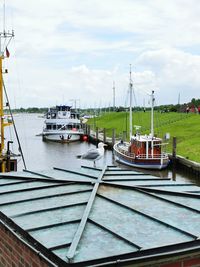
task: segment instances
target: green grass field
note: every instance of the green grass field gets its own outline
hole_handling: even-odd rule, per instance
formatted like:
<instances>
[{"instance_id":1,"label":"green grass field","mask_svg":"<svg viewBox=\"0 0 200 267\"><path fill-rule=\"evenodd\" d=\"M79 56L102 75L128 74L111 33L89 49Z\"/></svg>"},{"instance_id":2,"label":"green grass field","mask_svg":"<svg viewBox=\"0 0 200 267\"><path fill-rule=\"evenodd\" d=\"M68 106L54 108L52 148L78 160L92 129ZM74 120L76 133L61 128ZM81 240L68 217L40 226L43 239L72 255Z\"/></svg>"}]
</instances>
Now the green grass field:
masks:
<instances>
[{"instance_id":1,"label":"green grass field","mask_svg":"<svg viewBox=\"0 0 200 267\"><path fill-rule=\"evenodd\" d=\"M177 154L187 158L195 161L200 162L200 115L196 114L174 113L160 113L156 111L154 113L154 131L156 135L163 138L166 133L170 133L170 138L169 143L166 148L167 152L172 153L172 140L173 136L177 136ZM129 131L129 114L124 112L114 112L110 113L107 113L96 118L91 119L87 122L93 127L106 128L107 136L111 137L113 128L117 129L116 130L116 137L119 138L122 136L123 131ZM137 125L141 126L140 133L149 133L150 129L150 112L133 112L133 126Z\"/></svg>"}]
</instances>

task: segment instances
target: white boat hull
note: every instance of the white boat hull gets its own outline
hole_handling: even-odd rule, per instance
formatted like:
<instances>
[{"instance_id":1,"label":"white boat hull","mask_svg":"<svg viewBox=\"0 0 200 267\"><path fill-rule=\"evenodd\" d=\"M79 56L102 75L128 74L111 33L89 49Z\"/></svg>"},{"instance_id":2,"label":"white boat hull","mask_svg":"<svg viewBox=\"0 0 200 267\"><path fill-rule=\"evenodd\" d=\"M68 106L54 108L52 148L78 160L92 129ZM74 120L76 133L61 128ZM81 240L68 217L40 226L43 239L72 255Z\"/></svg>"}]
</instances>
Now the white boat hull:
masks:
<instances>
[{"instance_id":1,"label":"white boat hull","mask_svg":"<svg viewBox=\"0 0 200 267\"><path fill-rule=\"evenodd\" d=\"M76 141L79 141L80 140L83 133L66 132L58 133L53 133L47 132L49 133L43 133L43 140L46 141L51 141L63 143L68 143Z\"/></svg>"}]
</instances>

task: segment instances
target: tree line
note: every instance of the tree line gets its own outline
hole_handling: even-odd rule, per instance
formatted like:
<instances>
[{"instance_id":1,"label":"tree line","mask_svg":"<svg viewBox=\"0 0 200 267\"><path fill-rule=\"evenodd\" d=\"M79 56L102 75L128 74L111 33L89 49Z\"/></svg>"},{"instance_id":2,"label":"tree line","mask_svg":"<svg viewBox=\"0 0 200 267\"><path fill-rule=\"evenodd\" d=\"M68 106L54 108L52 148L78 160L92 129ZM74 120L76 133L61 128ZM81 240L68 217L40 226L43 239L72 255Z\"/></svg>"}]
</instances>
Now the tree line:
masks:
<instances>
[{"instance_id":1,"label":"tree line","mask_svg":"<svg viewBox=\"0 0 200 267\"><path fill-rule=\"evenodd\" d=\"M172 104L156 106L155 107L154 109L161 112L185 112L187 107L191 108L196 108L200 107L200 99L198 99L192 98L190 102L182 104ZM92 114L99 113L99 109L102 112L114 112L112 111L119 112L123 112L128 111L128 107L118 106L120 107L107 107L97 108L83 109L79 109L79 112L82 113L88 113ZM39 107L32 107L24 108L23 107L16 109L12 109L12 112L17 113L43 113L43 114L47 113L48 109L47 107L37 108ZM150 108L146 108L139 106L135 107L133 107L133 111L143 111L150 110Z\"/></svg>"}]
</instances>

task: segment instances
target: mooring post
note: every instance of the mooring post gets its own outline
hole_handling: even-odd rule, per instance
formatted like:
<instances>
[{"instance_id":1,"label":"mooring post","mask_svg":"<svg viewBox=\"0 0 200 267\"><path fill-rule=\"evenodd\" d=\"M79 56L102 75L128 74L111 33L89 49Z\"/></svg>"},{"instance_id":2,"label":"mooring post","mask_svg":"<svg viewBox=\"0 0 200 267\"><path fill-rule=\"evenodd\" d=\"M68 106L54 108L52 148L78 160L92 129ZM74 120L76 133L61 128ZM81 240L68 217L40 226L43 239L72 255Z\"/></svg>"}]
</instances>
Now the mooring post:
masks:
<instances>
[{"instance_id":1,"label":"mooring post","mask_svg":"<svg viewBox=\"0 0 200 267\"><path fill-rule=\"evenodd\" d=\"M103 142L106 143L106 128L104 128L103 131Z\"/></svg>"},{"instance_id":2,"label":"mooring post","mask_svg":"<svg viewBox=\"0 0 200 267\"><path fill-rule=\"evenodd\" d=\"M84 135L85 133L87 136L87 124L83 124Z\"/></svg>"},{"instance_id":3,"label":"mooring post","mask_svg":"<svg viewBox=\"0 0 200 267\"><path fill-rule=\"evenodd\" d=\"M176 137L173 137L173 141L172 156L172 178L175 182L176 178L176 151L177 141Z\"/></svg>"},{"instance_id":4,"label":"mooring post","mask_svg":"<svg viewBox=\"0 0 200 267\"><path fill-rule=\"evenodd\" d=\"M99 130L98 132L98 127L96 127L96 146L98 145L98 141L99 137L98 139Z\"/></svg>"},{"instance_id":5,"label":"mooring post","mask_svg":"<svg viewBox=\"0 0 200 267\"><path fill-rule=\"evenodd\" d=\"M90 136L90 129L91 129L90 125L87 125L87 135Z\"/></svg>"},{"instance_id":6,"label":"mooring post","mask_svg":"<svg viewBox=\"0 0 200 267\"><path fill-rule=\"evenodd\" d=\"M112 129L112 146L114 146L115 142L115 129Z\"/></svg>"},{"instance_id":7,"label":"mooring post","mask_svg":"<svg viewBox=\"0 0 200 267\"><path fill-rule=\"evenodd\" d=\"M173 144L172 157L174 160L176 157L176 147L177 141L176 137L173 137Z\"/></svg>"},{"instance_id":8,"label":"mooring post","mask_svg":"<svg viewBox=\"0 0 200 267\"><path fill-rule=\"evenodd\" d=\"M123 138L122 136L123 141L126 141L127 136L127 132L125 131L123 131Z\"/></svg>"}]
</instances>

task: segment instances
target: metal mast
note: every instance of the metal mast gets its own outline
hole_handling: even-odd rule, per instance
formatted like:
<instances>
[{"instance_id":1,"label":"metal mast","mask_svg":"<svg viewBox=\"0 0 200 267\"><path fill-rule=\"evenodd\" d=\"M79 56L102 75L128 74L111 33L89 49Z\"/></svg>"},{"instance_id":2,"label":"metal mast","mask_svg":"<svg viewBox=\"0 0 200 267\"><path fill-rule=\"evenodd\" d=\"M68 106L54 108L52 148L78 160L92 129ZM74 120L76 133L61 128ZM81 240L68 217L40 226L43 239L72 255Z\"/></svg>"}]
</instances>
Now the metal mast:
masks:
<instances>
[{"instance_id":1,"label":"metal mast","mask_svg":"<svg viewBox=\"0 0 200 267\"><path fill-rule=\"evenodd\" d=\"M151 98L151 135L152 139L154 135L154 104L155 100L154 95L154 91L152 91Z\"/></svg>"},{"instance_id":2,"label":"metal mast","mask_svg":"<svg viewBox=\"0 0 200 267\"><path fill-rule=\"evenodd\" d=\"M115 82L113 80L113 111L115 111Z\"/></svg>"},{"instance_id":3,"label":"metal mast","mask_svg":"<svg viewBox=\"0 0 200 267\"><path fill-rule=\"evenodd\" d=\"M131 63L130 65L130 80L129 84L130 94L130 110L129 115L130 113L129 117L130 121L129 120L130 126L130 139L131 141L132 133L132 94L133 88L132 79L131 74L132 76Z\"/></svg>"},{"instance_id":4,"label":"metal mast","mask_svg":"<svg viewBox=\"0 0 200 267\"><path fill-rule=\"evenodd\" d=\"M74 108L76 111L77 107L77 101L80 101L80 99L70 99L70 101L74 102ZM79 104L80 106L80 103Z\"/></svg>"},{"instance_id":5,"label":"metal mast","mask_svg":"<svg viewBox=\"0 0 200 267\"><path fill-rule=\"evenodd\" d=\"M4 130L5 126L10 125L4 121L4 116L3 97L4 86L3 79L3 73L8 73L6 69L5 72L3 72L3 60L8 57L9 57L9 53L7 48L11 40L14 36L14 32L12 30L11 34L10 32L5 30L5 1L4 3L3 30L4 31L0 32L0 128L1 133L0 142L1 140L0 147L0 170L1 172L5 172L6 170L6 158L7 156L4 150L5 149Z\"/></svg>"}]
</instances>

